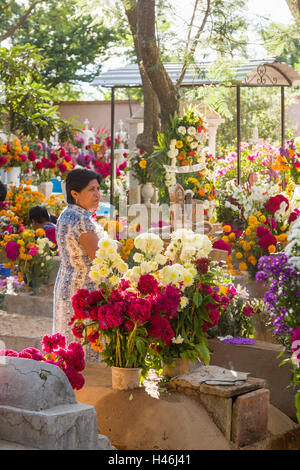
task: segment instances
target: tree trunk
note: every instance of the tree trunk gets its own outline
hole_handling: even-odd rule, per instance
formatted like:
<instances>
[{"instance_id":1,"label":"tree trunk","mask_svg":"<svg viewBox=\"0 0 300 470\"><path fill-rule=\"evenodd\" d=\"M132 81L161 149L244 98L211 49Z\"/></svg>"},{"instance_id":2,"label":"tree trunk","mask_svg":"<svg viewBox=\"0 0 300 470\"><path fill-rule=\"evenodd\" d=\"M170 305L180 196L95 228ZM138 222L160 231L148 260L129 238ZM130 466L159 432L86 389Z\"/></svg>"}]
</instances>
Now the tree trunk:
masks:
<instances>
[{"instance_id":1,"label":"tree trunk","mask_svg":"<svg viewBox=\"0 0 300 470\"><path fill-rule=\"evenodd\" d=\"M155 0L137 0L137 30L139 51L142 59L145 70L151 82L153 88L158 98L160 106L161 127L163 131L166 125L169 121L170 116L179 110L179 95L177 87L173 83L160 60L160 56L155 34Z\"/></svg>"},{"instance_id":2,"label":"tree trunk","mask_svg":"<svg viewBox=\"0 0 300 470\"><path fill-rule=\"evenodd\" d=\"M300 19L300 0L286 0L287 3L290 10L296 21L299 21Z\"/></svg>"},{"instance_id":3,"label":"tree trunk","mask_svg":"<svg viewBox=\"0 0 300 470\"><path fill-rule=\"evenodd\" d=\"M125 11L128 21L133 39L143 87L144 99L144 129L142 133L137 136L136 143L137 147L144 150L147 154L151 154L153 151L153 147L156 142L157 134L160 130L159 109L159 105L157 97L150 80L145 70L140 51L139 46L137 27L137 9L136 0L135 0L125 5Z\"/></svg>"}]
</instances>

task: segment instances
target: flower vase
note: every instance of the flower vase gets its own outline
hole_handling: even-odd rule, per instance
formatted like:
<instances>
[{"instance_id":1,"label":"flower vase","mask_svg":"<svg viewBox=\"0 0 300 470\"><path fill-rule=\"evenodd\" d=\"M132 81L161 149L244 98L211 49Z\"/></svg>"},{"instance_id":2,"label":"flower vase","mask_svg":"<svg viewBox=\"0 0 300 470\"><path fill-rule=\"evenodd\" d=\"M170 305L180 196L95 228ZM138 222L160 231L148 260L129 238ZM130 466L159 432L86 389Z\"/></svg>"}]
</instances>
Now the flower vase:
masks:
<instances>
[{"instance_id":1,"label":"flower vase","mask_svg":"<svg viewBox=\"0 0 300 470\"><path fill-rule=\"evenodd\" d=\"M164 376L173 377L181 375L186 374L189 372L189 359L181 358L174 358L172 364L163 364L163 374Z\"/></svg>"},{"instance_id":2,"label":"flower vase","mask_svg":"<svg viewBox=\"0 0 300 470\"><path fill-rule=\"evenodd\" d=\"M41 192L47 199L51 196L53 188L53 183L50 181L46 181L48 182L44 182L40 183L39 188L38 186L39 192Z\"/></svg>"},{"instance_id":3,"label":"flower vase","mask_svg":"<svg viewBox=\"0 0 300 470\"><path fill-rule=\"evenodd\" d=\"M133 389L138 388L140 384L141 372L142 368L123 368L112 366L111 371L112 369L112 388L115 390L129 390Z\"/></svg>"},{"instance_id":4,"label":"flower vase","mask_svg":"<svg viewBox=\"0 0 300 470\"><path fill-rule=\"evenodd\" d=\"M147 183L142 185L141 193L142 195L144 204L150 204L151 202L151 198L153 197L155 189L154 188L151 182L147 182Z\"/></svg>"},{"instance_id":5,"label":"flower vase","mask_svg":"<svg viewBox=\"0 0 300 470\"><path fill-rule=\"evenodd\" d=\"M7 185L14 184L14 185L18 185L20 184L21 168L19 167L11 167L7 169L6 182Z\"/></svg>"}]
</instances>

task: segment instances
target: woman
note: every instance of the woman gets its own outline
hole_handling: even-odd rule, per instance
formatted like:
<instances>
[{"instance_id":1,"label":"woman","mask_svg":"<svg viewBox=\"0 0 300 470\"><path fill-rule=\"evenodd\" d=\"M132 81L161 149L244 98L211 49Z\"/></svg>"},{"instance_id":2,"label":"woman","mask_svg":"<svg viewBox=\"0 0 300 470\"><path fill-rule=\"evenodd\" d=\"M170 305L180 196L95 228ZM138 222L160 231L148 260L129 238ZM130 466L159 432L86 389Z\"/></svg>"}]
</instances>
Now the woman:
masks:
<instances>
[{"instance_id":1,"label":"woman","mask_svg":"<svg viewBox=\"0 0 300 470\"><path fill-rule=\"evenodd\" d=\"M75 339L68 324L73 313L71 298L78 289L96 290L97 286L89 277L89 272L98 247L98 242L100 238L107 236L103 228L91 220L89 212L97 209L100 199L100 175L91 170L85 169L74 169L68 173L66 181L67 206L59 216L56 226L56 236L60 261L60 265L54 289L54 300L53 333L59 332L66 337L67 342L74 341Z\"/></svg>"}]
</instances>

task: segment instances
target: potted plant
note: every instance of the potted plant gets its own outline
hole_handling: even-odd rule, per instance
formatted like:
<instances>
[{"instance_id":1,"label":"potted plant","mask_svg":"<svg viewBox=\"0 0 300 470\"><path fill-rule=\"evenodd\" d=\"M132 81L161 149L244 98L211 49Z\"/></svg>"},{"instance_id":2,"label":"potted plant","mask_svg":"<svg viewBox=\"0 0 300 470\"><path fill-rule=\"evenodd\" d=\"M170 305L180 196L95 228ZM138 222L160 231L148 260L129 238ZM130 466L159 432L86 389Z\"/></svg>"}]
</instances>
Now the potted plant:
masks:
<instances>
[{"instance_id":1,"label":"potted plant","mask_svg":"<svg viewBox=\"0 0 300 470\"><path fill-rule=\"evenodd\" d=\"M137 180L142 187L141 191L143 199L145 204L149 204L154 194L155 189L151 181L151 174L149 166L149 158L143 150L139 150L134 156L131 160L130 164L132 171L133 175Z\"/></svg>"},{"instance_id":2,"label":"potted plant","mask_svg":"<svg viewBox=\"0 0 300 470\"><path fill-rule=\"evenodd\" d=\"M117 252L117 246L115 241L108 238L100 240L97 253L89 276L98 283L99 289L92 292L82 289L78 290L72 298L72 304L74 311L74 315L71 320L74 325L72 331L75 336L83 341L83 345L90 343L94 350L101 350L102 361L112 368L112 385L114 389L129 389L138 387L140 382L141 374L146 375L147 371L146 358L149 347L149 341L146 326L151 314L151 303L142 296L129 290L129 283L120 278L126 272L128 267L121 257Z\"/></svg>"}]
</instances>

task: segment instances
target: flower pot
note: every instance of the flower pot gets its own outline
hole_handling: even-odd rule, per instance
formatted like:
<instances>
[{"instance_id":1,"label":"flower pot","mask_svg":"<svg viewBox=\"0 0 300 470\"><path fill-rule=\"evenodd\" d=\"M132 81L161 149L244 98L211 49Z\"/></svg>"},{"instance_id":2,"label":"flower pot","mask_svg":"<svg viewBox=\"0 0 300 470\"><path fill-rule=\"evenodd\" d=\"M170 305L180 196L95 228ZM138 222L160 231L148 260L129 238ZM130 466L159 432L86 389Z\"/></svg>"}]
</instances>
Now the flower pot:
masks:
<instances>
[{"instance_id":1,"label":"flower pot","mask_svg":"<svg viewBox=\"0 0 300 470\"><path fill-rule=\"evenodd\" d=\"M38 187L39 192L41 192L47 199L51 196L53 188L53 183L50 181L46 182L42 182Z\"/></svg>"},{"instance_id":2,"label":"flower pot","mask_svg":"<svg viewBox=\"0 0 300 470\"><path fill-rule=\"evenodd\" d=\"M21 168L19 167L12 167L7 169L6 182L9 186L10 184L19 185L20 183Z\"/></svg>"},{"instance_id":3,"label":"flower pot","mask_svg":"<svg viewBox=\"0 0 300 470\"><path fill-rule=\"evenodd\" d=\"M115 390L128 390L138 388L140 383L141 373L142 368L123 368L112 366L112 388Z\"/></svg>"},{"instance_id":4,"label":"flower pot","mask_svg":"<svg viewBox=\"0 0 300 470\"><path fill-rule=\"evenodd\" d=\"M189 359L181 358L174 358L173 361L176 365L168 364L163 364L163 375L165 376L174 377L179 375L186 374L189 372Z\"/></svg>"},{"instance_id":5,"label":"flower pot","mask_svg":"<svg viewBox=\"0 0 300 470\"><path fill-rule=\"evenodd\" d=\"M143 198L143 202L146 204L150 204L151 198L153 197L155 190L151 182L147 182L146 184L142 185L141 193Z\"/></svg>"}]
</instances>

